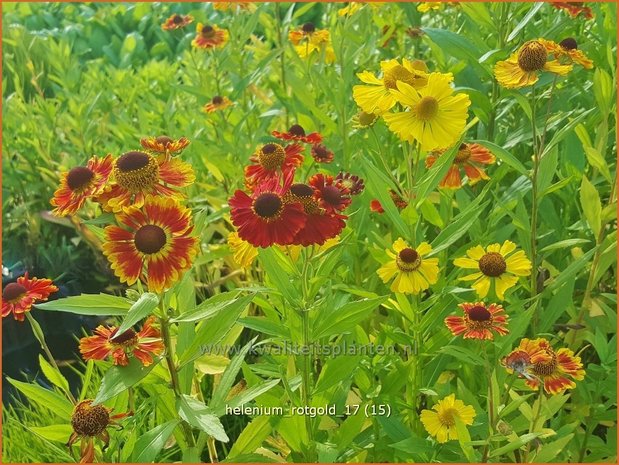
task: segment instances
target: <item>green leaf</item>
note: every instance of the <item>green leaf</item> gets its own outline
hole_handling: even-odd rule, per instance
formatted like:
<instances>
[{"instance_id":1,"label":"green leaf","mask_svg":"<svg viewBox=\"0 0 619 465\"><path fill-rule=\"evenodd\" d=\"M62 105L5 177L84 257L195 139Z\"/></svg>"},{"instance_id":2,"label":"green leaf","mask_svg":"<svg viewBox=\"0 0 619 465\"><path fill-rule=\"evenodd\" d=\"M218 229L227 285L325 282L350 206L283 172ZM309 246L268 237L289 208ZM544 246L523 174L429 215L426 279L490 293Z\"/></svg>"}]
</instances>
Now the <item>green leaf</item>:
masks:
<instances>
[{"instance_id":1,"label":"green leaf","mask_svg":"<svg viewBox=\"0 0 619 465\"><path fill-rule=\"evenodd\" d=\"M361 357L353 356L345 356L341 357L328 359L323 367L313 392L314 395L325 391L345 380L349 380L352 376L354 371L358 368Z\"/></svg>"},{"instance_id":2,"label":"green leaf","mask_svg":"<svg viewBox=\"0 0 619 465\"><path fill-rule=\"evenodd\" d=\"M116 334L121 335L129 329L133 327L137 322L152 314L159 302L158 296L154 293L146 292L140 296L137 302L134 303L129 310L124 320L120 326Z\"/></svg>"},{"instance_id":3,"label":"green leaf","mask_svg":"<svg viewBox=\"0 0 619 465\"><path fill-rule=\"evenodd\" d=\"M447 345L440 348L438 352L449 355L467 364L474 365L482 366L484 363L482 359L476 354L470 350L463 347L455 346L451 345Z\"/></svg>"},{"instance_id":4,"label":"green leaf","mask_svg":"<svg viewBox=\"0 0 619 465\"><path fill-rule=\"evenodd\" d=\"M213 317L206 321L201 322L196 332L196 334L191 344L182 355L180 359L179 366L181 367L204 353L213 353L223 355L221 348L216 346L232 328L236 324L239 317L253 299L255 294L251 294L239 298L231 305L227 306L225 312L219 312Z\"/></svg>"},{"instance_id":5,"label":"green leaf","mask_svg":"<svg viewBox=\"0 0 619 465\"><path fill-rule=\"evenodd\" d=\"M462 451L467 459L469 463L473 463L478 462L473 447L470 445L471 439L467 426L465 425L459 417L454 417L457 435L458 435L458 441L460 445Z\"/></svg>"},{"instance_id":6,"label":"green leaf","mask_svg":"<svg viewBox=\"0 0 619 465\"><path fill-rule=\"evenodd\" d=\"M601 219L601 214L602 208L599 193L589 181L586 176L583 175L580 191L580 202L586 219L597 241L602 226Z\"/></svg>"},{"instance_id":7,"label":"green leaf","mask_svg":"<svg viewBox=\"0 0 619 465\"><path fill-rule=\"evenodd\" d=\"M242 348L238 354L233 357L222 376L220 381L213 393L211 398L210 405L215 409L224 403L225 399L233 385L237 375L240 370L245 357L249 350L250 350L257 339L257 337L255 337Z\"/></svg>"},{"instance_id":8,"label":"green leaf","mask_svg":"<svg viewBox=\"0 0 619 465\"><path fill-rule=\"evenodd\" d=\"M510 443L494 450L489 455L491 458L500 456L508 453L520 448L525 445L529 442L538 437L543 433L528 433L524 434L517 439Z\"/></svg>"},{"instance_id":9,"label":"green leaf","mask_svg":"<svg viewBox=\"0 0 619 465\"><path fill-rule=\"evenodd\" d=\"M272 428L270 424L270 417L266 416L259 416L249 423L243 430L232 446L232 447L226 459L233 459L243 454L247 454L253 452L260 447L265 439L271 434Z\"/></svg>"},{"instance_id":10,"label":"green leaf","mask_svg":"<svg viewBox=\"0 0 619 465\"><path fill-rule=\"evenodd\" d=\"M455 242L468 232L471 227L477 220L479 216L483 213L489 202L485 202L479 205L488 189L484 189L480 195L454 218L446 228L442 229L431 244L433 249L428 256L432 256L445 249Z\"/></svg>"},{"instance_id":11,"label":"green leaf","mask_svg":"<svg viewBox=\"0 0 619 465\"><path fill-rule=\"evenodd\" d=\"M241 318L237 321L244 326L267 335L285 338L290 338L290 333L289 328L278 322L274 322L264 317L248 317L244 318Z\"/></svg>"},{"instance_id":12,"label":"green leaf","mask_svg":"<svg viewBox=\"0 0 619 465\"><path fill-rule=\"evenodd\" d=\"M488 50L481 50L464 36L448 30L432 28L422 28L429 38L444 51L452 56L464 61L467 64L472 66L477 70L488 76L492 74L489 69L479 63L479 57ZM455 145L458 147L459 143Z\"/></svg>"},{"instance_id":13,"label":"green leaf","mask_svg":"<svg viewBox=\"0 0 619 465\"><path fill-rule=\"evenodd\" d=\"M573 246L588 243L592 241L585 239L574 238L576 239L568 239L556 242L545 247L540 250L540 252L547 252L559 249L563 250Z\"/></svg>"},{"instance_id":14,"label":"green leaf","mask_svg":"<svg viewBox=\"0 0 619 465\"><path fill-rule=\"evenodd\" d=\"M69 384L65 377L54 367L41 355L39 355L39 363L42 371L46 378L53 384L61 389L66 393L70 392Z\"/></svg>"},{"instance_id":15,"label":"green leaf","mask_svg":"<svg viewBox=\"0 0 619 465\"><path fill-rule=\"evenodd\" d=\"M589 146L583 146L587 159L588 163L600 172L610 184L612 180L608 165L606 161L599 151L593 147Z\"/></svg>"},{"instance_id":16,"label":"green leaf","mask_svg":"<svg viewBox=\"0 0 619 465\"><path fill-rule=\"evenodd\" d=\"M134 448L131 462L136 463L150 463L154 461L172 434L179 421L177 420L171 420L158 426L143 434L137 441Z\"/></svg>"},{"instance_id":17,"label":"green leaf","mask_svg":"<svg viewBox=\"0 0 619 465\"><path fill-rule=\"evenodd\" d=\"M427 197L439 184L449 170L461 144L461 140L452 147L441 154L441 155L432 166L421 178L418 183L416 191L417 201L416 205L419 209Z\"/></svg>"},{"instance_id":18,"label":"green leaf","mask_svg":"<svg viewBox=\"0 0 619 465\"><path fill-rule=\"evenodd\" d=\"M226 405L231 408L235 408L243 405L253 400L262 394L273 388L275 386L282 380L279 379L272 379L274 380L265 381L255 385L243 391L238 395L227 401ZM225 414L225 405L215 411L216 414L221 415Z\"/></svg>"},{"instance_id":19,"label":"green leaf","mask_svg":"<svg viewBox=\"0 0 619 465\"><path fill-rule=\"evenodd\" d=\"M104 294L81 294L83 295L64 298L40 304L35 304L37 309L52 311L59 311L85 315L99 315L103 316L116 315L126 315L131 307L133 302L125 298Z\"/></svg>"},{"instance_id":20,"label":"green leaf","mask_svg":"<svg viewBox=\"0 0 619 465\"><path fill-rule=\"evenodd\" d=\"M152 369L159 363L160 359L155 359L151 365L144 367L140 361L134 357L130 357L129 362L127 366L113 366L106 372L101 381L101 385L93 404L98 404L112 398L136 384L149 374Z\"/></svg>"},{"instance_id":21,"label":"green leaf","mask_svg":"<svg viewBox=\"0 0 619 465\"><path fill-rule=\"evenodd\" d=\"M571 433L564 437L544 445L538 452L533 459L534 463L550 463L572 440L575 434Z\"/></svg>"},{"instance_id":22,"label":"green leaf","mask_svg":"<svg viewBox=\"0 0 619 465\"><path fill-rule=\"evenodd\" d=\"M193 322L201 320L208 320L223 310L235 305L238 301L237 299L241 293L239 289L233 291L225 292L211 297L204 301L193 310L180 315L180 316L171 320L173 322Z\"/></svg>"},{"instance_id":23,"label":"green leaf","mask_svg":"<svg viewBox=\"0 0 619 465\"><path fill-rule=\"evenodd\" d=\"M46 389L36 384L32 384L18 381L11 378L7 377L7 381L25 396L28 400L36 403L52 411L61 417L70 418L73 411L73 405L67 399L56 392Z\"/></svg>"},{"instance_id":24,"label":"green leaf","mask_svg":"<svg viewBox=\"0 0 619 465\"><path fill-rule=\"evenodd\" d=\"M528 171L522 163L513 155L508 151L501 147L489 141L483 140L473 140L472 142L479 144L485 147L492 153L500 160L504 162L518 172L523 175L528 176Z\"/></svg>"},{"instance_id":25,"label":"green leaf","mask_svg":"<svg viewBox=\"0 0 619 465\"><path fill-rule=\"evenodd\" d=\"M52 425L40 427L35 427L31 426L28 429L47 440L55 442L59 442L65 444L67 443L73 431L73 429L70 424L59 424L55 425Z\"/></svg>"},{"instance_id":26,"label":"green leaf","mask_svg":"<svg viewBox=\"0 0 619 465\"><path fill-rule=\"evenodd\" d=\"M318 339L351 330L355 326L360 322L370 316L370 312L387 300L389 296L381 296L381 297L369 299L363 299L348 303L330 313L325 312L319 313L319 319L317 320L313 335L315 339Z\"/></svg>"},{"instance_id":27,"label":"green leaf","mask_svg":"<svg viewBox=\"0 0 619 465\"><path fill-rule=\"evenodd\" d=\"M220 421L205 404L187 395L183 395L177 402L177 409L180 417L192 426L201 430L208 434L220 442L229 442L229 439Z\"/></svg>"},{"instance_id":28,"label":"green leaf","mask_svg":"<svg viewBox=\"0 0 619 465\"><path fill-rule=\"evenodd\" d=\"M538 3L534 3L533 5L526 15L522 19L514 28L507 38L506 42L511 42L519 33L531 20L538 11L544 6L544 2L540 2Z\"/></svg>"},{"instance_id":29,"label":"green leaf","mask_svg":"<svg viewBox=\"0 0 619 465\"><path fill-rule=\"evenodd\" d=\"M287 301L294 305L298 303L300 297L294 285L292 280L296 274L294 269L285 255L281 252L272 247L268 248L263 248L259 249L259 259L262 266L265 270L269 279L274 283L278 291L280 291Z\"/></svg>"}]
</instances>

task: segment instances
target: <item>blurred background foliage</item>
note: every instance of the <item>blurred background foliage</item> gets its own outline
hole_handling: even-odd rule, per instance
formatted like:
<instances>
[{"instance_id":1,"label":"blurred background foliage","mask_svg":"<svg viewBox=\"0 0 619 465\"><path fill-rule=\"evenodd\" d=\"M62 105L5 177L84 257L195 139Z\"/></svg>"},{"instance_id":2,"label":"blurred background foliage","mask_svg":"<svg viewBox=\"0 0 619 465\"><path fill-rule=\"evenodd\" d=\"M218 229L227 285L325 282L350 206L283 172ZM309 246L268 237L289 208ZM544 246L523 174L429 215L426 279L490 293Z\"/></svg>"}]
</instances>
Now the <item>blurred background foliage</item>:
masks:
<instances>
[{"instance_id":1,"label":"blurred background foliage","mask_svg":"<svg viewBox=\"0 0 619 465\"><path fill-rule=\"evenodd\" d=\"M189 193L204 248L193 272L200 299L227 285L223 279L236 269L224 240L231 227L224 219L230 194L243 185L242 169L253 149L275 129L282 130L297 121L309 131L320 131L337 159L324 169L334 174L343 169L367 176L369 164L390 166L396 180L404 179L404 158L399 143L381 122L370 131L354 130L351 121L357 110L351 95L358 71L378 71L380 60L402 57L425 59L430 69L454 73L456 87L470 94L473 114L480 119L467 138L493 141L499 161L486 184L465 188L452 194L432 192L425 208L401 212L407 225L422 215L425 226L416 234L432 240L483 193L485 201L451 247L450 257L461 256L469 245L515 239L528 251L531 153L530 105L523 91L499 90L493 82L491 67L529 39L543 37L557 41L572 36L596 65L592 72L578 68L558 84L548 127L548 152L543 159L538 188L541 193L539 241L545 272L540 330L553 336L572 334L570 326L584 309L583 326L575 336L588 376L572 394L564 412L550 421L560 440L545 455L557 460L612 461L616 456L616 14L615 3L591 3L595 19L573 18L547 4L514 3L500 25L501 4L464 3L421 15L413 3L365 7L349 18L336 13L345 4L257 4L257 12L216 11L208 3L3 3L3 175L3 277L9 280L25 271L56 280L65 294L105 291L117 293L121 289L84 225L48 215L49 203L62 172L86 161L92 155L119 154L139 147L139 138L152 135L187 136L192 142L182 156L193 164L198 180ZM367 188L345 230L353 235L338 257L336 291L371 297L389 293L375 273L385 248L398 236L392 217L372 215L367 207L377 191ZM460 399L482 411L475 394L487 385L471 369L470 349L450 351L443 346L460 344L434 324L451 313L456 301L447 291L430 303L437 312L423 322L431 384L443 396L455 385ZM377 438L351 420L330 439L340 446L321 451L322 460L431 460L434 454L427 444L412 438L397 419L374 418ZM5 455L6 462L69 460L63 447L25 426L41 413L34 407L17 404L4 411ZM396 401L403 385L397 374L398 355L352 360L346 367L362 395L380 402ZM334 65L301 61L287 39L287 31L309 21L329 30L337 59ZM377 328L376 343L409 343L388 306L356 327L350 339L365 340ZM198 21L230 29L229 45L213 55L190 47ZM583 173L595 188L601 230L595 235L589 224L591 202L580 200ZM160 25L172 13L192 14L196 21L185 30L165 32ZM201 109L215 95L226 95L236 104L229 110L207 116ZM281 360L265 359L243 373L248 379L275 370ZM232 417L225 425L233 441L243 432L247 422ZM437 287L455 283L457 272L439 255L447 269ZM446 445L441 453L444 461L462 460L458 446ZM244 458L241 445L231 451L224 446L223 457ZM504 343L503 352L525 333L526 320L524 326ZM233 288L249 277L237 272L229 285ZM147 407L131 421L148 423ZM472 427L472 436L485 434L482 421ZM179 459L172 449L157 458ZM544 76L538 86L548 88L552 77ZM83 366L70 368L80 377ZM457 381L441 373L458 373ZM264 431L258 423L248 432ZM376 448L363 452L372 440ZM459 212L450 208L454 199Z\"/></svg>"}]
</instances>

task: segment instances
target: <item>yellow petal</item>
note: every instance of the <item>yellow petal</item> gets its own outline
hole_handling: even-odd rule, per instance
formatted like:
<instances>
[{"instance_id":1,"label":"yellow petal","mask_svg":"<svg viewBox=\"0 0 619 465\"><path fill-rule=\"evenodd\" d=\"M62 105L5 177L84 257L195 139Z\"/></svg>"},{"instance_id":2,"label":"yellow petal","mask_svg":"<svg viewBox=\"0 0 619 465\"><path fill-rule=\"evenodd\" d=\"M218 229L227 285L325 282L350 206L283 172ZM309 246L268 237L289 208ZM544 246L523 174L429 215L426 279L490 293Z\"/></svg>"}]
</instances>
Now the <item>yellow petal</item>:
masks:
<instances>
[{"instance_id":1,"label":"yellow petal","mask_svg":"<svg viewBox=\"0 0 619 465\"><path fill-rule=\"evenodd\" d=\"M476 246L467 250L467 255L471 258L475 260L480 260L482 256L484 256L486 252L485 251L483 247L479 245Z\"/></svg>"},{"instance_id":2,"label":"yellow petal","mask_svg":"<svg viewBox=\"0 0 619 465\"><path fill-rule=\"evenodd\" d=\"M472 286L472 287L477 293L479 297L484 298L488 294L491 282L491 279L486 276L481 275L483 276L477 280Z\"/></svg>"},{"instance_id":3,"label":"yellow petal","mask_svg":"<svg viewBox=\"0 0 619 465\"><path fill-rule=\"evenodd\" d=\"M472 269L479 269L479 261L464 257L462 257L454 260L454 265L461 268Z\"/></svg>"},{"instance_id":4,"label":"yellow petal","mask_svg":"<svg viewBox=\"0 0 619 465\"><path fill-rule=\"evenodd\" d=\"M416 251L417 251L419 255L424 256L428 254L432 251L432 248L430 244L426 242L422 242L416 247Z\"/></svg>"},{"instance_id":5,"label":"yellow petal","mask_svg":"<svg viewBox=\"0 0 619 465\"><path fill-rule=\"evenodd\" d=\"M500 252L500 254L504 257L505 257L510 253L516 249L516 244L508 240L506 240L501 247Z\"/></svg>"},{"instance_id":6,"label":"yellow petal","mask_svg":"<svg viewBox=\"0 0 619 465\"><path fill-rule=\"evenodd\" d=\"M376 271L383 282L386 283L393 278L393 277L398 271L397 264L393 261L389 261Z\"/></svg>"},{"instance_id":7,"label":"yellow petal","mask_svg":"<svg viewBox=\"0 0 619 465\"><path fill-rule=\"evenodd\" d=\"M489 245L487 248L487 252L489 252L500 253L501 247L502 246L498 243L496 243Z\"/></svg>"},{"instance_id":8,"label":"yellow petal","mask_svg":"<svg viewBox=\"0 0 619 465\"><path fill-rule=\"evenodd\" d=\"M495 292L499 300L504 300L504 295L506 290L512 287L517 283L518 279L517 277L506 273L503 273L502 275L494 279L495 287Z\"/></svg>"},{"instance_id":9,"label":"yellow petal","mask_svg":"<svg viewBox=\"0 0 619 465\"><path fill-rule=\"evenodd\" d=\"M393 243L393 250L397 253L399 254L402 250L409 247L408 243L405 241L400 237Z\"/></svg>"},{"instance_id":10,"label":"yellow petal","mask_svg":"<svg viewBox=\"0 0 619 465\"><path fill-rule=\"evenodd\" d=\"M464 281L470 281L475 280L485 275L482 274L484 273L479 272L477 273L475 273L464 276L459 278L459 280Z\"/></svg>"},{"instance_id":11,"label":"yellow petal","mask_svg":"<svg viewBox=\"0 0 619 465\"><path fill-rule=\"evenodd\" d=\"M524 251L518 251L506 259L506 271L515 275L520 276L526 276L530 275L532 266L530 261L525 255Z\"/></svg>"}]
</instances>

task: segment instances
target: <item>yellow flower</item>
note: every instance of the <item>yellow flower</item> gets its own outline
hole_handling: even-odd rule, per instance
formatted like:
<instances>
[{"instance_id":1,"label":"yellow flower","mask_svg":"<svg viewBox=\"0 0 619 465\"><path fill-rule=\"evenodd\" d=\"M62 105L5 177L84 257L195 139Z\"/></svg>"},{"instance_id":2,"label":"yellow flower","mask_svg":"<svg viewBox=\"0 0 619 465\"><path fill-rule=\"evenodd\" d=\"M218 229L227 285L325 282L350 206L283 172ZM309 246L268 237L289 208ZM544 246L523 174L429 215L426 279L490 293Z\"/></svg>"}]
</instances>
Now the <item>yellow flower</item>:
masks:
<instances>
[{"instance_id":1,"label":"yellow flower","mask_svg":"<svg viewBox=\"0 0 619 465\"><path fill-rule=\"evenodd\" d=\"M435 411L425 409L421 413L420 418L427 432L432 436L440 443L444 443L450 440L458 440L458 435L456 425L456 420L460 421L465 425L471 425L476 415L474 408L465 404L460 400L456 400L453 393L440 401L431 408Z\"/></svg>"},{"instance_id":2,"label":"yellow flower","mask_svg":"<svg viewBox=\"0 0 619 465\"><path fill-rule=\"evenodd\" d=\"M445 2L441 1L432 1L430 2L422 2L417 6L417 10L422 13L425 13L432 10L438 10L443 8Z\"/></svg>"},{"instance_id":3,"label":"yellow flower","mask_svg":"<svg viewBox=\"0 0 619 465\"><path fill-rule=\"evenodd\" d=\"M378 118L378 115L371 113L367 113L361 110L352 118L352 127L354 128L361 129L370 127L374 125Z\"/></svg>"},{"instance_id":4,"label":"yellow flower","mask_svg":"<svg viewBox=\"0 0 619 465\"><path fill-rule=\"evenodd\" d=\"M548 51L544 44L538 40L531 40L522 45L518 51L510 56L507 60L497 62L494 68L495 76L500 85L506 88L519 88L535 84L538 80L540 71L546 71L558 74L564 76L572 69L572 65L563 65L556 60L548 60Z\"/></svg>"},{"instance_id":5,"label":"yellow flower","mask_svg":"<svg viewBox=\"0 0 619 465\"><path fill-rule=\"evenodd\" d=\"M356 103L364 112L368 113L383 114L394 106L397 101L391 91L397 89L397 82L404 82L416 88L424 87L427 83L427 68L424 62L420 60L416 60L410 61L404 58L401 65L396 59L381 61L382 79L377 78L373 73L366 71L357 74L358 78L367 85L357 85L353 87L353 96Z\"/></svg>"},{"instance_id":6,"label":"yellow flower","mask_svg":"<svg viewBox=\"0 0 619 465\"><path fill-rule=\"evenodd\" d=\"M479 297L484 298L488 293L493 282L496 295L500 300L504 300L504 295L506 290L516 285L519 276L530 276L532 264L523 251L515 251L516 245L507 239L502 245L498 243L492 244L485 249L479 245L467 250L468 257L464 257L454 260L454 265L466 269L477 269L475 273L461 277L460 280L469 281L475 281L472 286L476 291Z\"/></svg>"},{"instance_id":7,"label":"yellow flower","mask_svg":"<svg viewBox=\"0 0 619 465\"><path fill-rule=\"evenodd\" d=\"M338 10L338 16L350 16L356 13L362 6L362 4L358 2L350 2L347 6Z\"/></svg>"},{"instance_id":8,"label":"yellow flower","mask_svg":"<svg viewBox=\"0 0 619 465\"><path fill-rule=\"evenodd\" d=\"M575 39L571 38L567 38L556 44L554 41L542 39L537 39L546 49L548 53L553 55L555 59L559 60L564 59L568 60L568 64L575 63L580 65L587 69L592 69L594 66L593 61L586 56L581 50L578 50L578 45Z\"/></svg>"},{"instance_id":9,"label":"yellow flower","mask_svg":"<svg viewBox=\"0 0 619 465\"><path fill-rule=\"evenodd\" d=\"M437 258L423 258L431 252L432 248L428 243L423 242L415 249L410 247L402 238L398 238L393 245L393 252L388 249L386 251L391 260L383 265L377 272L382 281L386 283L395 277L390 288L393 292L418 294L430 286L438 281L438 275L439 271Z\"/></svg>"},{"instance_id":10,"label":"yellow flower","mask_svg":"<svg viewBox=\"0 0 619 465\"><path fill-rule=\"evenodd\" d=\"M258 254L258 252L256 248L246 241L240 238L237 232L233 232L228 235L228 244L233 252L233 258L236 263L243 268L249 268Z\"/></svg>"},{"instance_id":11,"label":"yellow flower","mask_svg":"<svg viewBox=\"0 0 619 465\"><path fill-rule=\"evenodd\" d=\"M395 133L403 140L411 141L416 140L421 144L422 151L427 151L451 146L457 142L463 131L466 123L470 101L468 95L462 93L453 95L453 90L450 85L453 78L451 74L431 73L428 78L428 82L425 87L418 89L402 81L397 82L397 89L391 91L396 100L409 109L409 111L396 113L390 113L383 116L390 130Z\"/></svg>"}]
</instances>

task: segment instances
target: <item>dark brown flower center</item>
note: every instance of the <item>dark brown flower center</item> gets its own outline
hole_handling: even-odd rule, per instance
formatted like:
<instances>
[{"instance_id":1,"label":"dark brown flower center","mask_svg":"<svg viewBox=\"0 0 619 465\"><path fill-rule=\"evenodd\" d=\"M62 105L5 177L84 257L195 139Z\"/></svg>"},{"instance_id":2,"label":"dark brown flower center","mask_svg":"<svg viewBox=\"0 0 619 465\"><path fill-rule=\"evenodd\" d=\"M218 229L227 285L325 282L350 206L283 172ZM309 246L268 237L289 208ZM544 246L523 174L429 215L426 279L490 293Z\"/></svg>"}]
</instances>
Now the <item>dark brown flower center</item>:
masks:
<instances>
[{"instance_id":1,"label":"dark brown flower center","mask_svg":"<svg viewBox=\"0 0 619 465\"><path fill-rule=\"evenodd\" d=\"M462 164L466 162L470 159L471 155L471 151L467 144L462 143L455 157L454 162L458 164Z\"/></svg>"},{"instance_id":2,"label":"dark brown flower center","mask_svg":"<svg viewBox=\"0 0 619 465\"><path fill-rule=\"evenodd\" d=\"M418 102L416 106L416 110L417 118L422 121L426 121L430 120L435 117L438 111L438 101L433 97L429 96L425 96Z\"/></svg>"},{"instance_id":3,"label":"dark brown flower center","mask_svg":"<svg viewBox=\"0 0 619 465\"><path fill-rule=\"evenodd\" d=\"M307 33L308 34L313 33L316 29L315 25L313 23L309 22L304 24L303 24L302 28L303 32Z\"/></svg>"},{"instance_id":4,"label":"dark brown flower center","mask_svg":"<svg viewBox=\"0 0 619 465\"><path fill-rule=\"evenodd\" d=\"M4 301L9 302L18 301L21 297L27 293L27 289L22 285L18 283L8 283L3 290L2 297Z\"/></svg>"},{"instance_id":5,"label":"dark brown flower center","mask_svg":"<svg viewBox=\"0 0 619 465\"><path fill-rule=\"evenodd\" d=\"M316 158L320 160L324 159L329 158L329 152L327 148L321 145L315 145L312 150Z\"/></svg>"},{"instance_id":6,"label":"dark brown flower center","mask_svg":"<svg viewBox=\"0 0 619 465\"><path fill-rule=\"evenodd\" d=\"M303 127L297 124L295 124L290 127L288 132L293 135L295 136L302 137L306 135L305 131Z\"/></svg>"},{"instance_id":7,"label":"dark brown flower center","mask_svg":"<svg viewBox=\"0 0 619 465\"><path fill-rule=\"evenodd\" d=\"M339 206L342 200L342 195L340 190L336 186L328 185L322 189L322 198L329 204L333 206Z\"/></svg>"},{"instance_id":8,"label":"dark brown flower center","mask_svg":"<svg viewBox=\"0 0 619 465\"><path fill-rule=\"evenodd\" d=\"M493 315L483 306L479 305L471 308L468 312L468 316L470 320L477 322L482 322L489 321Z\"/></svg>"},{"instance_id":9,"label":"dark brown flower center","mask_svg":"<svg viewBox=\"0 0 619 465\"><path fill-rule=\"evenodd\" d=\"M156 138L156 142L162 144L163 146L167 146L167 145L172 143L173 141L170 137L166 136L160 136Z\"/></svg>"},{"instance_id":10,"label":"dark brown flower center","mask_svg":"<svg viewBox=\"0 0 619 465\"><path fill-rule=\"evenodd\" d=\"M542 70L547 60L547 52L545 47L538 41L527 41L521 48L518 54L518 64L523 71L528 72L538 71Z\"/></svg>"},{"instance_id":11,"label":"dark brown flower center","mask_svg":"<svg viewBox=\"0 0 619 465\"><path fill-rule=\"evenodd\" d=\"M212 98L212 103L215 105L219 105L223 103L223 97L218 95Z\"/></svg>"},{"instance_id":12,"label":"dark brown flower center","mask_svg":"<svg viewBox=\"0 0 619 465\"><path fill-rule=\"evenodd\" d=\"M417 251L411 248L406 248L402 250L401 250L399 254L399 258L405 263L414 263L419 257L419 255Z\"/></svg>"},{"instance_id":13,"label":"dark brown flower center","mask_svg":"<svg viewBox=\"0 0 619 465\"><path fill-rule=\"evenodd\" d=\"M132 151L124 154L116 161L116 166L120 171L125 172L133 171L138 170L145 167L149 164L150 156L146 153L138 151Z\"/></svg>"},{"instance_id":14,"label":"dark brown flower center","mask_svg":"<svg viewBox=\"0 0 619 465\"><path fill-rule=\"evenodd\" d=\"M563 48L567 50L575 50L579 48L575 39L570 37L563 40L558 44Z\"/></svg>"},{"instance_id":15,"label":"dark brown flower center","mask_svg":"<svg viewBox=\"0 0 619 465\"><path fill-rule=\"evenodd\" d=\"M67 176L67 184L69 188L73 191L81 190L87 187L90 183L94 177L94 172L88 168L84 166L79 166L70 170Z\"/></svg>"},{"instance_id":16,"label":"dark brown flower center","mask_svg":"<svg viewBox=\"0 0 619 465\"><path fill-rule=\"evenodd\" d=\"M296 196L301 197L305 197L312 196L314 192L313 188L310 186L306 184L300 183L295 183L297 184L293 184L290 188L290 191Z\"/></svg>"},{"instance_id":17,"label":"dark brown flower center","mask_svg":"<svg viewBox=\"0 0 619 465\"><path fill-rule=\"evenodd\" d=\"M204 25L206 26L203 26L201 33L202 36L206 38L210 38L214 37L215 33L215 31L213 27L209 25Z\"/></svg>"},{"instance_id":18,"label":"dark brown flower center","mask_svg":"<svg viewBox=\"0 0 619 465\"><path fill-rule=\"evenodd\" d=\"M507 266L505 260L501 254L496 252L487 252L479 261L479 268L481 272L487 276L492 277L497 277L503 274L506 270Z\"/></svg>"},{"instance_id":19,"label":"dark brown flower center","mask_svg":"<svg viewBox=\"0 0 619 465\"><path fill-rule=\"evenodd\" d=\"M556 370L558 365L557 357L554 351L546 350L546 353L552 357L550 361L546 362L535 363L532 368L533 373L539 376L549 376L553 374Z\"/></svg>"},{"instance_id":20,"label":"dark brown flower center","mask_svg":"<svg viewBox=\"0 0 619 465\"><path fill-rule=\"evenodd\" d=\"M280 144L270 143L263 146L260 150L258 154L258 159L260 163L266 170L270 171L274 171L281 167L285 160L285 150Z\"/></svg>"},{"instance_id":21,"label":"dark brown flower center","mask_svg":"<svg viewBox=\"0 0 619 465\"><path fill-rule=\"evenodd\" d=\"M271 220L276 218L280 213L283 204L280 196L274 193L263 193L256 198L253 205L253 210L257 215L266 220Z\"/></svg>"},{"instance_id":22,"label":"dark brown flower center","mask_svg":"<svg viewBox=\"0 0 619 465\"><path fill-rule=\"evenodd\" d=\"M81 436L93 437L102 433L110 423L109 411L102 405L98 405L92 406L92 400L84 400L76 406L72 415L71 422L73 428L76 433Z\"/></svg>"},{"instance_id":23,"label":"dark brown flower center","mask_svg":"<svg viewBox=\"0 0 619 465\"><path fill-rule=\"evenodd\" d=\"M167 241L167 237L165 231L159 226L149 224L143 226L135 233L134 242L137 249L144 254L153 254L159 252L165 245Z\"/></svg>"},{"instance_id":24,"label":"dark brown flower center","mask_svg":"<svg viewBox=\"0 0 619 465\"><path fill-rule=\"evenodd\" d=\"M124 345L133 345L137 340L137 334L133 329L129 329L121 334L115 335L111 338L111 342L115 344Z\"/></svg>"},{"instance_id":25,"label":"dark brown flower center","mask_svg":"<svg viewBox=\"0 0 619 465\"><path fill-rule=\"evenodd\" d=\"M176 14L173 17L172 21L176 24L179 24L183 22L183 18L180 15Z\"/></svg>"}]
</instances>

